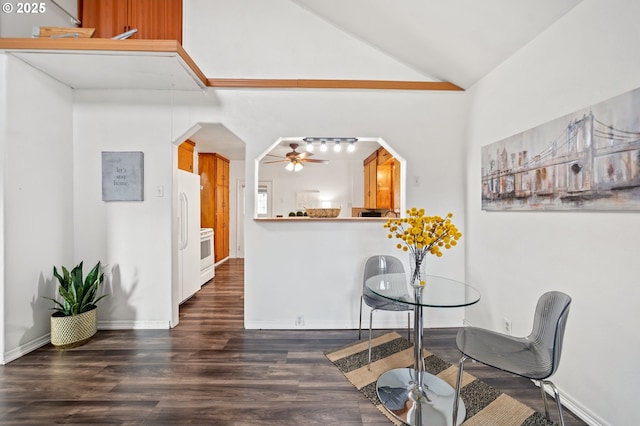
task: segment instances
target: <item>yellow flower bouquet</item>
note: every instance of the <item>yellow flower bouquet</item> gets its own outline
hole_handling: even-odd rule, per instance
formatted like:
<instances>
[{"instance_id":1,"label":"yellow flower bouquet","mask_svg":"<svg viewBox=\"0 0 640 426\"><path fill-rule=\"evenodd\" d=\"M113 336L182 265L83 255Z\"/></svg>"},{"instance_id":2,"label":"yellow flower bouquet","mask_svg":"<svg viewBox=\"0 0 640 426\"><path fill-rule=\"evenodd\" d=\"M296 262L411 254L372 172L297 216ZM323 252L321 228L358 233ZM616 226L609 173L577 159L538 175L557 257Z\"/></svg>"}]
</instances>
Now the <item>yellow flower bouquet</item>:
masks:
<instances>
[{"instance_id":1,"label":"yellow flower bouquet","mask_svg":"<svg viewBox=\"0 0 640 426\"><path fill-rule=\"evenodd\" d=\"M410 253L411 259L411 272L410 283L414 286L422 286L426 284L423 268L423 262L428 252L441 258L443 249L449 249L456 245L462 235L451 221L452 213L448 213L445 218L438 216L425 216L425 210L414 207L407 211L408 217L402 218L389 219L383 226L389 230L388 239L396 238L402 241L397 243L397 248Z\"/></svg>"}]
</instances>

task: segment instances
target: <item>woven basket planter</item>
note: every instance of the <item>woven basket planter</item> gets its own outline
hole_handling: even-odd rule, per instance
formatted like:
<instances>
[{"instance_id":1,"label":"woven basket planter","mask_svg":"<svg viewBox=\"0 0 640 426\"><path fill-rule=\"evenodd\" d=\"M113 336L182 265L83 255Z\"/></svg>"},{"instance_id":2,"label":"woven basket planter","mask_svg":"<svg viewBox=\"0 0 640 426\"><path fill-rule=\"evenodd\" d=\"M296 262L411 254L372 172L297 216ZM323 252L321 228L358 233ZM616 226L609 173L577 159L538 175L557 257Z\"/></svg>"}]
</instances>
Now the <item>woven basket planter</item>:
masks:
<instances>
[{"instance_id":1,"label":"woven basket planter","mask_svg":"<svg viewBox=\"0 0 640 426\"><path fill-rule=\"evenodd\" d=\"M83 345L89 341L97 331L97 307L92 310L73 316L51 316L51 342L57 349L67 349Z\"/></svg>"}]
</instances>

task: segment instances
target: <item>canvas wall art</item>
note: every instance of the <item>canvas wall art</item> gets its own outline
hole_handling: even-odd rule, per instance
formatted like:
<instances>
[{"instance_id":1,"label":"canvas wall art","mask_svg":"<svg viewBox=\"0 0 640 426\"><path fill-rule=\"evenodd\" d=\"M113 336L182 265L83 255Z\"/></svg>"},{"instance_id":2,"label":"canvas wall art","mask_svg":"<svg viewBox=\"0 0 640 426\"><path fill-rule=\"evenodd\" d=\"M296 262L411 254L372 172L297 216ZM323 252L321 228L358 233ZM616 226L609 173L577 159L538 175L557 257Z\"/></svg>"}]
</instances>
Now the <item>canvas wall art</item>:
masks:
<instances>
[{"instance_id":1,"label":"canvas wall art","mask_svg":"<svg viewBox=\"0 0 640 426\"><path fill-rule=\"evenodd\" d=\"M482 209L487 211L500 210L640 210L640 88L626 93L481 148L482 174Z\"/></svg>"},{"instance_id":2,"label":"canvas wall art","mask_svg":"<svg viewBox=\"0 0 640 426\"><path fill-rule=\"evenodd\" d=\"M102 201L144 201L144 152L102 152Z\"/></svg>"}]
</instances>

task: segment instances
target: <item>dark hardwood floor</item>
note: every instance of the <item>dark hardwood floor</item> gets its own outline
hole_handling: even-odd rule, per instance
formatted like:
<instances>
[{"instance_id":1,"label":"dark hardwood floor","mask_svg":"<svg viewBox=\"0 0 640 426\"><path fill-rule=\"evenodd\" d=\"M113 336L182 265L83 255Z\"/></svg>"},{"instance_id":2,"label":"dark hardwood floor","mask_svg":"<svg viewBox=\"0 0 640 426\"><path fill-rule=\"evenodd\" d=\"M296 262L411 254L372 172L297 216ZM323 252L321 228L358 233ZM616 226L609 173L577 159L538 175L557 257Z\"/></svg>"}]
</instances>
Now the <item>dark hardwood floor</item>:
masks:
<instances>
[{"instance_id":1,"label":"dark hardwood floor","mask_svg":"<svg viewBox=\"0 0 640 426\"><path fill-rule=\"evenodd\" d=\"M65 351L46 346L0 368L0 424L151 424L248 425L391 425L344 377L324 356L324 352L347 344L357 339L357 330L315 331L243 330L243 260L231 259L216 269L216 278L181 307L179 326L171 330L101 331L85 346ZM466 370L538 410L543 410L539 390L529 381L468 362ZM428 330L424 345L437 355L450 362L456 362L455 329ZM567 425L585 425L565 410ZM552 410L553 419L557 418L557 410Z\"/></svg>"}]
</instances>

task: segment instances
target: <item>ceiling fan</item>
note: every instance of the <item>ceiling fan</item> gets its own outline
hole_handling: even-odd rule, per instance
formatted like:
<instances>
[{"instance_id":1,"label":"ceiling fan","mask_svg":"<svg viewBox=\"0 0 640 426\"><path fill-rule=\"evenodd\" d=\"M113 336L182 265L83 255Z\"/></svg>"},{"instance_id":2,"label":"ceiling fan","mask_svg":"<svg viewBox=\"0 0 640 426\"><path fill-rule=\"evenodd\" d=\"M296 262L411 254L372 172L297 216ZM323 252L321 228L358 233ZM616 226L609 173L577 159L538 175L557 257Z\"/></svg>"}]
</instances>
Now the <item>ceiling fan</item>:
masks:
<instances>
[{"instance_id":1,"label":"ceiling fan","mask_svg":"<svg viewBox=\"0 0 640 426\"><path fill-rule=\"evenodd\" d=\"M307 158L313 155L313 153L307 152L297 152L296 150L300 144L297 143L290 143L289 145L292 151L286 153L284 158L280 156L271 154L265 154L268 156L281 158L279 160L271 161L266 161L265 164L283 162L287 162L286 169L290 171L300 171L303 167L303 163L317 163L326 164L330 161L326 160L315 159Z\"/></svg>"}]
</instances>

